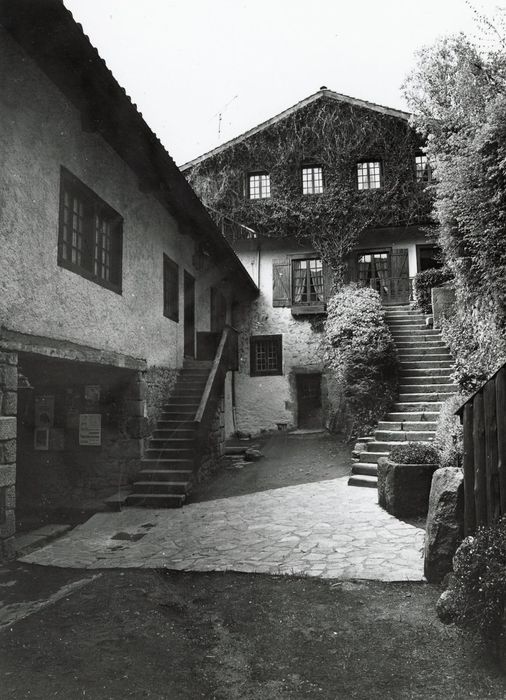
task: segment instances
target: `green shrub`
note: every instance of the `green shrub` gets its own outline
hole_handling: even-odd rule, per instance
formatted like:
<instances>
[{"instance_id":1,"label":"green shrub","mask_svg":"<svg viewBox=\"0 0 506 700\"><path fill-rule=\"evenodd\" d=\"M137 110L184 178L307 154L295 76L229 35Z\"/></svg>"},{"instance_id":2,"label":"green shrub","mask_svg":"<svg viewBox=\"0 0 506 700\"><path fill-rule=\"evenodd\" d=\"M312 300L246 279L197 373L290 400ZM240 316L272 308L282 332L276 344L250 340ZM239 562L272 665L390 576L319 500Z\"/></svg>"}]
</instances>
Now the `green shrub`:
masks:
<instances>
[{"instance_id":1,"label":"green shrub","mask_svg":"<svg viewBox=\"0 0 506 700\"><path fill-rule=\"evenodd\" d=\"M417 273L414 278L414 286L416 306L425 313L431 313L431 288L440 286L451 278L450 272L444 268L440 269L433 268Z\"/></svg>"},{"instance_id":2,"label":"green shrub","mask_svg":"<svg viewBox=\"0 0 506 700\"><path fill-rule=\"evenodd\" d=\"M486 641L499 641L504 635L506 595L506 517L493 526L479 528L475 536L466 538L457 551L454 558L454 574L445 596L451 600L451 621L466 631L480 634Z\"/></svg>"},{"instance_id":3,"label":"green shrub","mask_svg":"<svg viewBox=\"0 0 506 700\"><path fill-rule=\"evenodd\" d=\"M440 467L455 467L462 468L463 444L463 431L459 416L455 416L455 411L464 403L465 397L461 394L456 394L445 401L442 405L437 423L434 441L434 445L440 454Z\"/></svg>"},{"instance_id":4,"label":"green shrub","mask_svg":"<svg viewBox=\"0 0 506 700\"><path fill-rule=\"evenodd\" d=\"M406 442L406 443L395 447L391 452L389 457L390 461L400 464L439 464L440 455L436 449L431 445L421 442Z\"/></svg>"},{"instance_id":5,"label":"green shrub","mask_svg":"<svg viewBox=\"0 0 506 700\"><path fill-rule=\"evenodd\" d=\"M368 434L396 397L398 378L398 362L396 349L385 319L378 292L368 288L359 288L355 285L347 285L329 300L327 319L325 325L325 338L327 346L327 366L332 409L334 417L332 429L343 434L347 439Z\"/></svg>"}]
</instances>

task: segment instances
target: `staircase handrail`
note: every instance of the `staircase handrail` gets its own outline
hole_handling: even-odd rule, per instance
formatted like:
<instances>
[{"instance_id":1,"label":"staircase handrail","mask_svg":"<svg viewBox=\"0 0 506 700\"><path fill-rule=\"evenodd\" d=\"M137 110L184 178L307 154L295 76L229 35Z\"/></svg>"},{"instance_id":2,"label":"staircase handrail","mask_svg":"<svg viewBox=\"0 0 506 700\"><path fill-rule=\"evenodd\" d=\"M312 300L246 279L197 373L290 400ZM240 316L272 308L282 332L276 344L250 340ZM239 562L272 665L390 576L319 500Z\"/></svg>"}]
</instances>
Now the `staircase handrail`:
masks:
<instances>
[{"instance_id":1,"label":"staircase handrail","mask_svg":"<svg viewBox=\"0 0 506 700\"><path fill-rule=\"evenodd\" d=\"M194 419L194 425L198 437L210 423L214 415L226 374L228 370L232 368L233 362L232 354L234 349L237 336L237 330L227 325L223 330L217 350L203 393L201 400Z\"/></svg>"}]
</instances>

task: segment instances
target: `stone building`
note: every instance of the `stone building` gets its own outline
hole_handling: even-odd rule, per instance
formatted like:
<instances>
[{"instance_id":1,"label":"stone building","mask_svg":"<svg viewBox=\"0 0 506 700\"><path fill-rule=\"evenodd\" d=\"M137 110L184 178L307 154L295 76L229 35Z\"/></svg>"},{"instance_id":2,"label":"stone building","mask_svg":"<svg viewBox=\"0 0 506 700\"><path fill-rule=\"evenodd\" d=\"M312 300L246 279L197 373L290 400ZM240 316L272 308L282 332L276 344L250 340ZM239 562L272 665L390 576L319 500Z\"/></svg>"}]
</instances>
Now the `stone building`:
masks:
<instances>
[{"instance_id":1,"label":"stone building","mask_svg":"<svg viewBox=\"0 0 506 700\"><path fill-rule=\"evenodd\" d=\"M419 271L433 266L438 253L424 230L430 219L431 201L430 188L431 172L419 138L410 126L408 113L341 95L324 88L276 116L182 166L183 171L220 226L261 292L255 303L238 308L234 321L240 333L240 366L236 377L237 427L249 432L288 427L313 428L332 425L333 414L324 367L322 332L326 301L332 289L335 271L341 268L344 279L376 288L385 304L403 304L411 299L412 278ZM347 247L341 241L350 237ZM354 239L349 232L356 227Z\"/></svg>"},{"instance_id":2,"label":"stone building","mask_svg":"<svg viewBox=\"0 0 506 700\"><path fill-rule=\"evenodd\" d=\"M11 0L0 4L0 213L0 555L12 552L15 514L23 527L46 508L81 507L131 481L139 469L144 437L151 432L184 366L190 378L199 372L198 359L210 360L235 305L250 303L259 290L183 176L64 5L57 0ZM222 435L233 430L229 371L224 390L222 376L213 387L223 398L217 412ZM148 462L163 463L163 443ZM201 401L202 383L193 391L193 403ZM204 451L216 448L204 437ZM202 365L206 377L210 365Z\"/></svg>"}]
</instances>

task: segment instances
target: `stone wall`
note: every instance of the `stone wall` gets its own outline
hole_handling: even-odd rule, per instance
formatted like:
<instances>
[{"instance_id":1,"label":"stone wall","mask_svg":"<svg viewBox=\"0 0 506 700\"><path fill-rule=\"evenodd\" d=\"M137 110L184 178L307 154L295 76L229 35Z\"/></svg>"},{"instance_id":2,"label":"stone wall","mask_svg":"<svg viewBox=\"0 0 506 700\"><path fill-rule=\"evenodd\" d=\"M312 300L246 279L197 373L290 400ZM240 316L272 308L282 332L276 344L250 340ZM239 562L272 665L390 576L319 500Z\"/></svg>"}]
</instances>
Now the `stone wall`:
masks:
<instances>
[{"instance_id":1,"label":"stone wall","mask_svg":"<svg viewBox=\"0 0 506 700\"><path fill-rule=\"evenodd\" d=\"M454 287L450 285L447 285L431 289L431 300L433 312L434 328L441 328L443 320L453 314L455 309L456 296Z\"/></svg>"},{"instance_id":2,"label":"stone wall","mask_svg":"<svg viewBox=\"0 0 506 700\"><path fill-rule=\"evenodd\" d=\"M148 425L148 433L152 432L162 412L163 406L167 401L176 383L178 374L178 370L161 366L151 366L144 374L145 385L146 389L146 413Z\"/></svg>"},{"instance_id":3,"label":"stone wall","mask_svg":"<svg viewBox=\"0 0 506 700\"><path fill-rule=\"evenodd\" d=\"M203 451L201 461L201 465L195 477L197 483L204 481L212 475L220 467L220 461L224 454L225 438L225 402L223 396L219 402L217 408Z\"/></svg>"},{"instance_id":4,"label":"stone wall","mask_svg":"<svg viewBox=\"0 0 506 700\"><path fill-rule=\"evenodd\" d=\"M0 351L0 561L14 557L15 551L14 541L16 496L15 492L16 472L16 445L17 427L16 423L18 378L17 373L17 354Z\"/></svg>"}]
</instances>

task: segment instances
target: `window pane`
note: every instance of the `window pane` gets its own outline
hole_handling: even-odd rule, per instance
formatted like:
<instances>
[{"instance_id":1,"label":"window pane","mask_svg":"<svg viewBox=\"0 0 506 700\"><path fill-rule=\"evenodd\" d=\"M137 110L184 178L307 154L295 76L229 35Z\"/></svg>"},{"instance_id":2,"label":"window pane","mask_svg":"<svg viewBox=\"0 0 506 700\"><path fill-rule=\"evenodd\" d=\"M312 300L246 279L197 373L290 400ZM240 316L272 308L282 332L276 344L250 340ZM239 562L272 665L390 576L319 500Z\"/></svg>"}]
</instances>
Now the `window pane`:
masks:
<instances>
[{"instance_id":1,"label":"window pane","mask_svg":"<svg viewBox=\"0 0 506 700\"><path fill-rule=\"evenodd\" d=\"M323 192L323 185L322 170L321 166L312 166L302 168L302 176L303 194L318 194Z\"/></svg>"},{"instance_id":2,"label":"window pane","mask_svg":"<svg viewBox=\"0 0 506 700\"><path fill-rule=\"evenodd\" d=\"M270 174L264 173L260 174L249 175L249 199L255 199L266 198L270 197Z\"/></svg>"},{"instance_id":3,"label":"window pane","mask_svg":"<svg viewBox=\"0 0 506 700\"><path fill-rule=\"evenodd\" d=\"M381 187L381 163L378 161L357 163L357 182L359 190L372 189L376 189Z\"/></svg>"}]
</instances>

